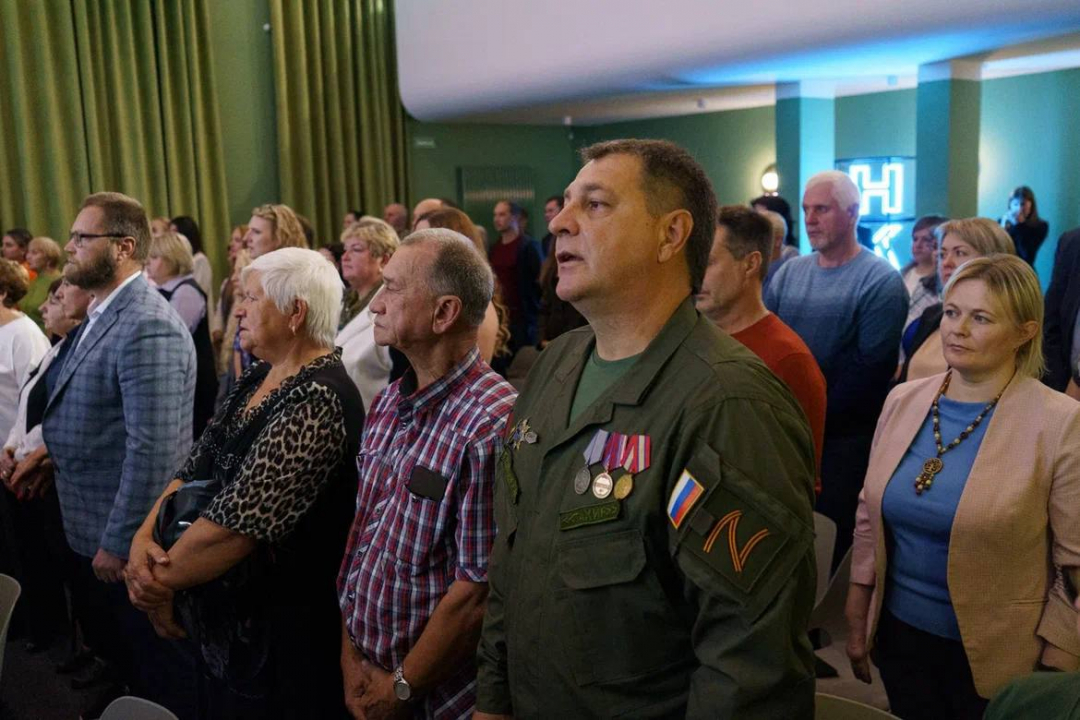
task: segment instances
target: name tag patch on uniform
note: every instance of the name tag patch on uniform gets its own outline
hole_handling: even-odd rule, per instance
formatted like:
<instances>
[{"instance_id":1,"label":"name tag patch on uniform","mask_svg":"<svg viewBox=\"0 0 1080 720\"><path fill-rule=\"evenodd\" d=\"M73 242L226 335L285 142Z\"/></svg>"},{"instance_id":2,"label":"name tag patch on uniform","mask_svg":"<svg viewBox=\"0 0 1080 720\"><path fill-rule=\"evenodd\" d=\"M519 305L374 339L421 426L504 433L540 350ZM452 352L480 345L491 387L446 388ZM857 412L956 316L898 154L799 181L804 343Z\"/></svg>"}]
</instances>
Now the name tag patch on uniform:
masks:
<instances>
[{"instance_id":1,"label":"name tag patch on uniform","mask_svg":"<svg viewBox=\"0 0 1080 720\"><path fill-rule=\"evenodd\" d=\"M678 529L696 503L704 493L704 488L688 470L684 469L670 496L667 508L667 514L674 527Z\"/></svg>"},{"instance_id":2,"label":"name tag patch on uniform","mask_svg":"<svg viewBox=\"0 0 1080 720\"><path fill-rule=\"evenodd\" d=\"M567 530L579 527L607 522L617 519L619 515L621 503L613 500L605 503L574 509L560 514L560 530Z\"/></svg>"}]
</instances>

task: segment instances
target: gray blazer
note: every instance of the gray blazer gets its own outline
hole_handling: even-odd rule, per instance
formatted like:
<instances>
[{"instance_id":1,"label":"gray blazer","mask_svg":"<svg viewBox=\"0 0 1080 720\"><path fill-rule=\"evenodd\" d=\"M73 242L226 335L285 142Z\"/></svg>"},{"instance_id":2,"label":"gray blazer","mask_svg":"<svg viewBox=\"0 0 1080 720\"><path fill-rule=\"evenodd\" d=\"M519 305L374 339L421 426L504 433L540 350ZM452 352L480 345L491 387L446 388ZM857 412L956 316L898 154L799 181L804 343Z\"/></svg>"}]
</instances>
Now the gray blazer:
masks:
<instances>
[{"instance_id":1,"label":"gray blazer","mask_svg":"<svg viewBox=\"0 0 1080 720\"><path fill-rule=\"evenodd\" d=\"M119 291L83 338L87 323L81 324L49 399L42 424L45 441L56 468L56 481L67 539L73 551L92 558L99 548L126 559L132 537L164 488L186 457L192 444L192 414L197 361L190 331L164 298L140 276Z\"/></svg>"}]
</instances>

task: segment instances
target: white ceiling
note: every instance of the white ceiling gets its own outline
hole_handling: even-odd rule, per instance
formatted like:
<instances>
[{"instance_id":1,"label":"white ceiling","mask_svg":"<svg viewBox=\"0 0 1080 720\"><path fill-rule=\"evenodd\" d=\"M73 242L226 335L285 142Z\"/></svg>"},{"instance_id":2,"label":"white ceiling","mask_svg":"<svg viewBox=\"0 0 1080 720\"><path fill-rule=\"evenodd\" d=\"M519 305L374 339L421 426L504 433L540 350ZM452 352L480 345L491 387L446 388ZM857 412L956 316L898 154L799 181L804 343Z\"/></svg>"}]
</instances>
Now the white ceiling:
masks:
<instances>
[{"instance_id":1,"label":"white ceiling","mask_svg":"<svg viewBox=\"0 0 1080 720\"><path fill-rule=\"evenodd\" d=\"M404 104L411 114L423 120L584 125L767 105L775 101L775 82L812 81L818 91L838 96L914 87L920 66L960 58L984 79L1080 66L1080 3L1076 0L915 0L870 6L863 0L832 0L822 4L754 5L728 0L547 0L543 4L516 0L399 0L396 4L399 80Z\"/></svg>"}]
</instances>

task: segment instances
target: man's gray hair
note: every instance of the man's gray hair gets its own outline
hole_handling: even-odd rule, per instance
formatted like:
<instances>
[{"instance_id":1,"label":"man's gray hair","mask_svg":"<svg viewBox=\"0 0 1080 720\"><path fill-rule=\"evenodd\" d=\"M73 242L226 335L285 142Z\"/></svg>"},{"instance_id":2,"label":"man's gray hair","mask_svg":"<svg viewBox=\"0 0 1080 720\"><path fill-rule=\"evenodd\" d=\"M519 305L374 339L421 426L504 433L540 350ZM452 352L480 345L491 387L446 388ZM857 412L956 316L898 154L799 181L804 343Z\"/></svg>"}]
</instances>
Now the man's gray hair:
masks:
<instances>
[{"instance_id":1,"label":"man's gray hair","mask_svg":"<svg viewBox=\"0 0 1080 720\"><path fill-rule=\"evenodd\" d=\"M461 303L461 318L469 327L476 328L482 324L494 291L494 275L486 259L481 256L472 240L460 233L446 228L431 228L413 232L400 242L402 246L435 245L436 253L427 280L428 287L434 297L449 295L457 297Z\"/></svg>"},{"instance_id":2,"label":"man's gray hair","mask_svg":"<svg viewBox=\"0 0 1080 720\"><path fill-rule=\"evenodd\" d=\"M788 229L786 221L783 216L776 212L771 210L762 208L756 211L770 221L772 228L772 237L774 241L778 240L782 241L786 238Z\"/></svg>"},{"instance_id":3,"label":"man's gray hair","mask_svg":"<svg viewBox=\"0 0 1080 720\"><path fill-rule=\"evenodd\" d=\"M292 313L295 300L303 300L308 305L308 310L303 330L313 341L326 348L334 348L341 308L343 289L343 284L336 268L319 252L302 248L288 247L269 252L259 257L241 271L241 283L245 282L251 272L258 272L262 288L280 312L287 315Z\"/></svg>"},{"instance_id":4,"label":"man's gray hair","mask_svg":"<svg viewBox=\"0 0 1080 720\"><path fill-rule=\"evenodd\" d=\"M849 175L839 170L828 170L813 175L806 184L807 189L816 184L825 183L830 185L832 197L844 211L853 206L859 206L861 202L859 189Z\"/></svg>"}]
</instances>

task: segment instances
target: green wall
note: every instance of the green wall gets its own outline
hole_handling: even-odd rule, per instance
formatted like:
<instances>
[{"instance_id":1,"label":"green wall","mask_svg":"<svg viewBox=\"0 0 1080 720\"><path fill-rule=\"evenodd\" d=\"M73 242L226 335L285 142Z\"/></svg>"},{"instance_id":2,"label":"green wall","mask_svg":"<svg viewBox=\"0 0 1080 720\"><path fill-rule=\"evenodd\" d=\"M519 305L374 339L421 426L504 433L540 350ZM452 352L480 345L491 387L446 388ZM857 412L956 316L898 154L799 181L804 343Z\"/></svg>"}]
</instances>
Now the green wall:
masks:
<instances>
[{"instance_id":1,"label":"green wall","mask_svg":"<svg viewBox=\"0 0 1080 720\"><path fill-rule=\"evenodd\" d=\"M574 144L578 147L602 140L630 137L667 139L684 147L700 161L713 183L720 204L744 204L762 193L760 179L765 169L776 160L775 133L775 109L770 106L765 107L646 120L625 122L599 126L574 128Z\"/></svg>"},{"instance_id":2,"label":"green wall","mask_svg":"<svg viewBox=\"0 0 1080 720\"><path fill-rule=\"evenodd\" d=\"M1047 73L984 81L982 90L979 158L980 168L978 200L979 215L997 219L1005 212L1008 194L1018 185L1029 185L1035 193L1039 214L1049 223L1050 233L1037 258L1036 267L1044 286L1049 282L1058 238L1062 233L1080 225L1080 185L1077 167L1080 160L1080 68Z\"/></svg>"},{"instance_id":3,"label":"green wall","mask_svg":"<svg viewBox=\"0 0 1080 720\"><path fill-rule=\"evenodd\" d=\"M275 99L271 35L262 29L270 20L267 0L219 0L208 4L211 23L211 39L220 107L220 117L226 169L229 215L232 224L247 223L252 207L279 199Z\"/></svg>"},{"instance_id":4,"label":"green wall","mask_svg":"<svg viewBox=\"0 0 1080 720\"><path fill-rule=\"evenodd\" d=\"M560 127L542 126L423 123L410 118L407 122L409 141L410 205L426 197L457 198L457 170L460 166L485 165L525 166L532 168L537 201L527 209L530 214L529 233L538 238L546 233L543 218L544 198L561 193L577 172L578 164L573 154L568 129ZM492 239L491 217L473 217L474 221L485 224Z\"/></svg>"},{"instance_id":5,"label":"green wall","mask_svg":"<svg viewBox=\"0 0 1080 720\"><path fill-rule=\"evenodd\" d=\"M836 98L835 103L835 147L836 159L892 155L911 156L916 155L916 91L912 89L899 90Z\"/></svg>"}]
</instances>

